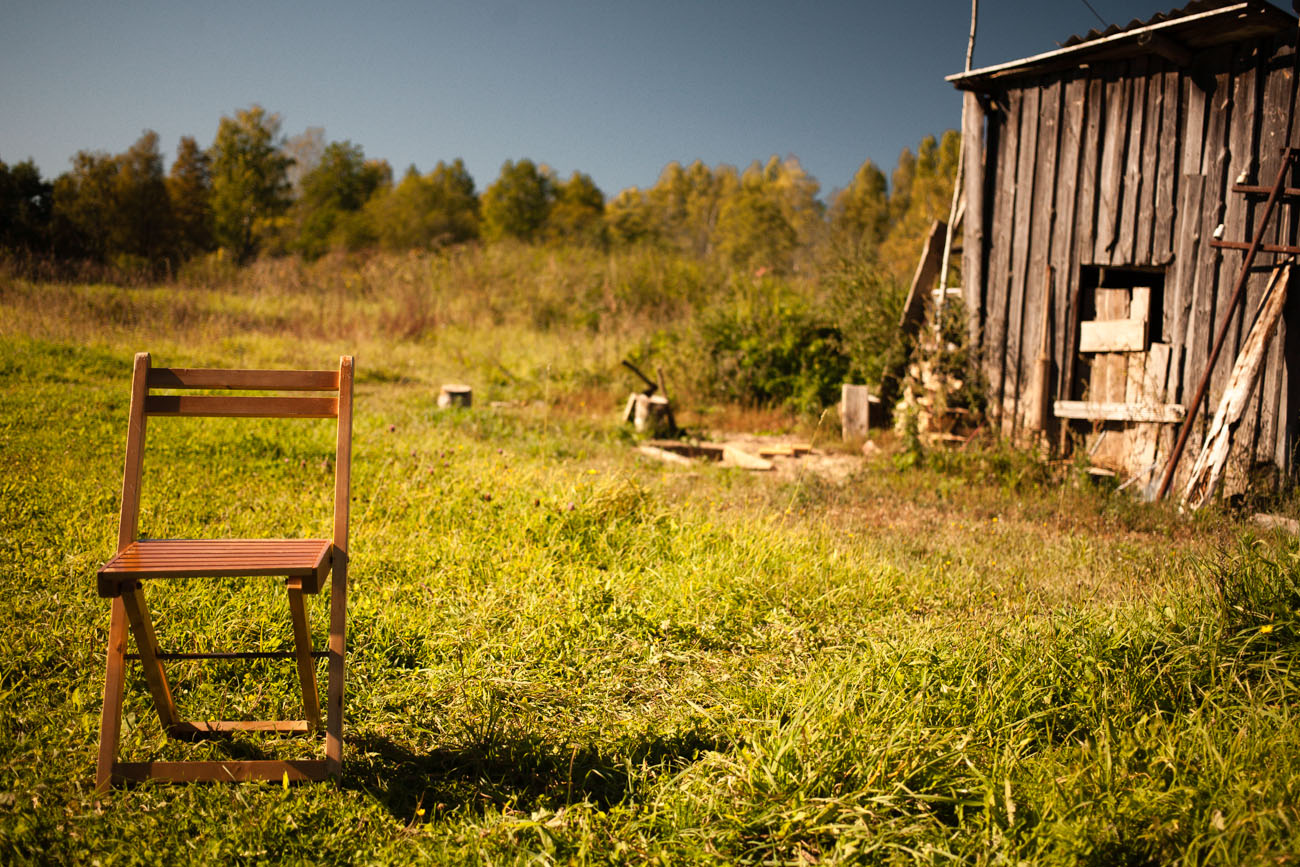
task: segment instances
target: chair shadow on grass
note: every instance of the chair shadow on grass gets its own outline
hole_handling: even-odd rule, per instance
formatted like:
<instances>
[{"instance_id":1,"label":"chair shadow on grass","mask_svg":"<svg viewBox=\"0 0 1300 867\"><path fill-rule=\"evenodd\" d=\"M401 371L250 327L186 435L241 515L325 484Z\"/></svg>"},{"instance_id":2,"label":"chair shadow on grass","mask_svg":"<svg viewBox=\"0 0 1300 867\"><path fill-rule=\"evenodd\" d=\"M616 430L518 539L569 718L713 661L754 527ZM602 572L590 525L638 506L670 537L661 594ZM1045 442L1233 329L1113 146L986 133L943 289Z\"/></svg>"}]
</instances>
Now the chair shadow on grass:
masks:
<instances>
[{"instance_id":1,"label":"chair shadow on grass","mask_svg":"<svg viewBox=\"0 0 1300 867\"><path fill-rule=\"evenodd\" d=\"M566 745L529 732L500 733L495 739L419 752L381 735L356 734L349 739L342 786L363 791L384 805L395 819L407 824L417 821L436 821L441 815L468 810L477 813L509 805L515 810L530 811L542 806L554 809L569 803L588 801L604 810L629 796L642 767L682 767L697 760L703 753L727 748L717 736L697 730L658 735L648 733L638 741L604 749L594 745Z\"/></svg>"}]
</instances>

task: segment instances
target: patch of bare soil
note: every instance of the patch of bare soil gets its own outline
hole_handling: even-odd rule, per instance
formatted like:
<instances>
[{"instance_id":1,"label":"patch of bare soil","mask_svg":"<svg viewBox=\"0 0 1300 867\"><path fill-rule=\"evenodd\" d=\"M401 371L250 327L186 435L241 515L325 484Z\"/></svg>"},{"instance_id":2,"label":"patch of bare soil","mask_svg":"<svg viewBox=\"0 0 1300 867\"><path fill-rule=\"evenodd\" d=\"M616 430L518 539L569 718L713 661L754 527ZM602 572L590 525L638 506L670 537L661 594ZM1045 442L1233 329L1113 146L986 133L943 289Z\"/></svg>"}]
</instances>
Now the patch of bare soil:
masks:
<instances>
[{"instance_id":1,"label":"patch of bare soil","mask_svg":"<svg viewBox=\"0 0 1300 867\"><path fill-rule=\"evenodd\" d=\"M724 466L738 467L779 480L790 480L801 475L811 474L832 482L841 482L863 465L862 456L827 449L813 448L807 440L788 435L733 434L715 435L714 441L693 443L663 440L650 440L637 448L643 455L669 463L685 466L697 463L716 462Z\"/></svg>"},{"instance_id":2,"label":"patch of bare soil","mask_svg":"<svg viewBox=\"0 0 1300 867\"><path fill-rule=\"evenodd\" d=\"M779 480L790 480L801 474L812 474L833 482L842 482L863 465L863 457L857 455L811 447L806 439L788 436L775 436L740 434L731 434L721 441L723 445L769 461L774 468L765 474Z\"/></svg>"}]
</instances>

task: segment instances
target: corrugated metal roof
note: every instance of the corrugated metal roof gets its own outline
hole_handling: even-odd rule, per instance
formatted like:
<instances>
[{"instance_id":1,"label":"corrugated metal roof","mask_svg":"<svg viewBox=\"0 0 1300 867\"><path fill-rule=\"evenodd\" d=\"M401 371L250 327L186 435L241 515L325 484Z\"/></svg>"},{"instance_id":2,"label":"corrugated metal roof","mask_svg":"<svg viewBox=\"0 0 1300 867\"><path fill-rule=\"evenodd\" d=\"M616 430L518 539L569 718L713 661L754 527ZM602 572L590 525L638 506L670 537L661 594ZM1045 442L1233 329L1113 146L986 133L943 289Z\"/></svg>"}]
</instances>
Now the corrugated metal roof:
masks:
<instances>
[{"instance_id":1,"label":"corrugated metal roof","mask_svg":"<svg viewBox=\"0 0 1300 867\"><path fill-rule=\"evenodd\" d=\"M1112 26L1103 31L1093 30L1082 36L1074 36L1053 51L946 77L959 89L980 91L991 89L1013 78L1081 67L1092 63L1121 60L1151 54L1161 54L1183 67L1193 63L1198 53L1215 46L1268 36L1296 26L1296 17L1263 0L1194 0L1186 5L1143 21L1134 20L1124 27Z\"/></svg>"},{"instance_id":2,"label":"corrugated metal roof","mask_svg":"<svg viewBox=\"0 0 1300 867\"><path fill-rule=\"evenodd\" d=\"M1239 0L1193 0L1185 6L1166 12L1159 12L1145 20L1134 19L1126 26L1111 25L1104 30L1091 29L1084 35L1072 35L1059 45L1064 48L1122 33L1139 30L1156 24L1238 4Z\"/></svg>"}]
</instances>

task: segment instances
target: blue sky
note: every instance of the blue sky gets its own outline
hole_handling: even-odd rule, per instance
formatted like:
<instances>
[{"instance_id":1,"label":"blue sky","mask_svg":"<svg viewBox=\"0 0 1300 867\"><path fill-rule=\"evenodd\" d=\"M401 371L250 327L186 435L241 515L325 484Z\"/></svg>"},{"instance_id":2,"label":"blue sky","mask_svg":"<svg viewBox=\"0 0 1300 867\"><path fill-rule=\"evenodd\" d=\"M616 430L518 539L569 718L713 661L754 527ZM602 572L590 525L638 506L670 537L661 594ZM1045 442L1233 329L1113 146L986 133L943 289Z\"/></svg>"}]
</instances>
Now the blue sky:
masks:
<instances>
[{"instance_id":1,"label":"blue sky","mask_svg":"<svg viewBox=\"0 0 1300 867\"><path fill-rule=\"evenodd\" d=\"M427 172L439 159L463 158L481 190L497 176L502 161L527 157L563 174L586 171L609 196L627 186L650 186L668 161L745 164L772 155L796 155L827 193L846 184L866 157L891 170L902 148L960 123L960 98L942 76L961 70L969 22L968 0L883 0L778 2L774 0L535 0L531 2L252 2L70 2L66 0L9 0L0 24L0 159L11 164L31 156L49 178L65 171L78 149L121 152L146 129L157 130L169 161L182 134L209 145L221 116L255 103L281 115L284 134L323 126L327 140L351 140L401 173L410 163ZM975 67L1050 50L1070 35L1101 25L1082 0L981 0ZM1131 0L1089 0L1101 15L1120 25L1170 7Z\"/></svg>"}]
</instances>

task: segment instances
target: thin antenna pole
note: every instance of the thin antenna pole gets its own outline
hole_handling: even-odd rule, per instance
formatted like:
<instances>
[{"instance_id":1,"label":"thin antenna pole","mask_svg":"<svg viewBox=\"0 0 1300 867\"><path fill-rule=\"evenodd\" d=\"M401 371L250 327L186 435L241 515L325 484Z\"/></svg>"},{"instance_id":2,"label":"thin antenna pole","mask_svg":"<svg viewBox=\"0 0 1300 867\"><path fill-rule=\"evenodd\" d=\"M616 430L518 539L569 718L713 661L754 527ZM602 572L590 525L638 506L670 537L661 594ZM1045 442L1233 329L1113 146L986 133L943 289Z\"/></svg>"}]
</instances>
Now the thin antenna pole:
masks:
<instances>
[{"instance_id":1,"label":"thin antenna pole","mask_svg":"<svg viewBox=\"0 0 1300 867\"><path fill-rule=\"evenodd\" d=\"M935 329L937 333L941 328L941 316L947 297L952 242L959 213L962 212L965 163L964 135L960 142L958 160L948 222L945 234L945 241L940 274L939 297L936 305L935 320ZM965 56L964 71L969 72L971 68L977 28L978 0L971 0L971 18L967 50ZM962 129L965 130L965 102L963 98Z\"/></svg>"},{"instance_id":2,"label":"thin antenna pole","mask_svg":"<svg viewBox=\"0 0 1300 867\"><path fill-rule=\"evenodd\" d=\"M969 72L971 68L977 25L978 0L972 0L971 18L967 51L965 57L965 62L964 71Z\"/></svg>"}]
</instances>

